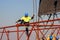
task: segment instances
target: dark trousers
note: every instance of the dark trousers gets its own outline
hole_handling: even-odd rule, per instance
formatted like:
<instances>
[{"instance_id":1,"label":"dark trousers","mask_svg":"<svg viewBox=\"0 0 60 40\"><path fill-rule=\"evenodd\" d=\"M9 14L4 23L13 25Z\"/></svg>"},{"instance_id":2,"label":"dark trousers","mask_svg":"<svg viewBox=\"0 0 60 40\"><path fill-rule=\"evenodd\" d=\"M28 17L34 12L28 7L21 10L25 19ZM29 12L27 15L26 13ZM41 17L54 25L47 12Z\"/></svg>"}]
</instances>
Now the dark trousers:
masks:
<instances>
[{"instance_id":1,"label":"dark trousers","mask_svg":"<svg viewBox=\"0 0 60 40\"><path fill-rule=\"evenodd\" d=\"M25 24L27 26L25 30L26 30L26 33L28 37L29 31L28 32L29 22L20 21L22 22L19 24Z\"/></svg>"},{"instance_id":2,"label":"dark trousers","mask_svg":"<svg viewBox=\"0 0 60 40\"><path fill-rule=\"evenodd\" d=\"M27 37L29 34L28 27L27 29L26 27L26 31Z\"/></svg>"}]
</instances>

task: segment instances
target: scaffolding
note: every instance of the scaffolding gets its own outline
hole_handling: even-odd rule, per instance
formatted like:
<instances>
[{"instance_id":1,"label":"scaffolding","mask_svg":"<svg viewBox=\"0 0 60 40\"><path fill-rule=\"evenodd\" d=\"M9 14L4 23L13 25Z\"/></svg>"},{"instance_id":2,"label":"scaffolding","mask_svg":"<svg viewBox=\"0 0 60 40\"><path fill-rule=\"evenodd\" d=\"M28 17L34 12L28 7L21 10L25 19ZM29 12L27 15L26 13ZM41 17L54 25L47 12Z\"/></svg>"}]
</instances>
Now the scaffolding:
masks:
<instances>
[{"instance_id":1,"label":"scaffolding","mask_svg":"<svg viewBox=\"0 0 60 40\"><path fill-rule=\"evenodd\" d=\"M41 38L43 35L46 40L46 37L47 33L50 34L59 34L60 36L60 24L42 24L40 23L47 22L51 22L55 21L53 22L58 21L60 20L60 18L57 19L51 20L44 20L42 21L29 23L29 27L30 25L31 29L29 29L29 36L26 36L26 40L30 40L32 37L31 36L32 34L38 37L37 38L37 39L34 40L42 40L41 39ZM26 30L19 30L19 27L23 26L23 27L27 24L18 24L10 26L0 27L0 30L3 30L1 31L0 32L0 40L2 40L4 36L3 36L5 32L6 37L5 35L6 39L6 40L10 40L10 37L8 36L12 36L8 34L15 32L13 33L16 33L17 37L16 35L16 40L21 40L23 39L20 39L25 37L21 37L24 35L25 31ZM16 30L6 30L9 28L16 28ZM44 30L48 30L48 31L44 32L42 31ZM51 30L50 33L48 32L50 30ZM38 30L39 34L37 32ZM33 37L33 40L35 39ZM23 34L19 34L20 33L21 33ZM14 40L14 36L13 39ZM38 28L37 29L37 27L38 27ZM33 34L33 32L34 32L34 33ZM25 35L26 35L26 34L25 33Z\"/></svg>"}]
</instances>

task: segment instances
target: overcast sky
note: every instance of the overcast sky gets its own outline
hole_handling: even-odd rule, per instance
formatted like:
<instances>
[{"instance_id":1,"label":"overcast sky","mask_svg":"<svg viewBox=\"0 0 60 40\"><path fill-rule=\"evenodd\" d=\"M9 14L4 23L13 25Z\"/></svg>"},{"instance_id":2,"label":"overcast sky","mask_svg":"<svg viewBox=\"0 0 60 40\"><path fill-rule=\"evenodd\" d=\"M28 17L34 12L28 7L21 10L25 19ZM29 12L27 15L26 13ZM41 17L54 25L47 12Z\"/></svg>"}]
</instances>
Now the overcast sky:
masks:
<instances>
[{"instance_id":1,"label":"overcast sky","mask_svg":"<svg viewBox=\"0 0 60 40\"><path fill-rule=\"evenodd\" d=\"M0 0L0 27L8 25L11 25L15 24L15 21L25 15L23 14L26 12L28 12L30 17L31 15L32 17L33 9L33 0ZM36 1L38 2L39 0Z\"/></svg>"},{"instance_id":2,"label":"overcast sky","mask_svg":"<svg viewBox=\"0 0 60 40\"><path fill-rule=\"evenodd\" d=\"M24 13L27 12L29 13L29 16L32 16L33 12L33 0L0 0L0 27L5 26L7 26L15 24L16 20L17 20L23 16L24 16ZM9 34L10 36L9 35L10 39L11 40L16 40L16 33L11 33ZM6 37L7 39L6 35L7 34L4 34L2 40L7 40ZM26 35L23 35L25 36L20 39L24 40L26 39ZM16 30L16 28L10 28L12 29L7 29L10 30ZM32 38L36 39L35 38L34 35L30 35L33 37L30 39L34 39ZM37 5L39 2L39 0L37 0ZM1 35L0 33L0 37L1 39ZM23 28L22 27L22 29L23 29ZM0 29L0 31L1 31L1 30ZM13 39L13 38L14 38L15 39ZM23 38L24 38L25 39L23 39Z\"/></svg>"}]
</instances>

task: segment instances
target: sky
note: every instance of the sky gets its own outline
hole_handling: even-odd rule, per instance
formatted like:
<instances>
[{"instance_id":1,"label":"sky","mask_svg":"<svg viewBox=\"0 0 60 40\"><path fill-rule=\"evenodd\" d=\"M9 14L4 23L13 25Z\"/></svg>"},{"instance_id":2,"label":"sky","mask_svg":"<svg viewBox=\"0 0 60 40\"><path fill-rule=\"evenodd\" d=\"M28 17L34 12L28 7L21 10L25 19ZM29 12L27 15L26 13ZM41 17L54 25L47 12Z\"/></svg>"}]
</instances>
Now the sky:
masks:
<instances>
[{"instance_id":1,"label":"sky","mask_svg":"<svg viewBox=\"0 0 60 40\"><path fill-rule=\"evenodd\" d=\"M0 27L8 26L15 25L17 20L21 18L23 15L24 17L25 12L28 12L30 17L31 16L33 15L33 0L0 0ZM14 40L16 40L16 33L12 33L8 34L12 36L8 36L10 37L10 40L13 40L14 37ZM6 38L6 34L4 34L2 40L8 40ZM10 30L16 30L16 28L10 28L12 29L7 29ZM24 40L26 39L26 35L24 35L24 39L22 38L20 38ZM34 37L34 35L32 35L32 40ZM39 0L36 1L39 3ZM0 33L0 37L1 39L1 35ZM35 9L35 11L36 11L36 10ZM22 29L23 29L23 28L22 27ZM1 31L1 30L0 29L0 31Z\"/></svg>"},{"instance_id":2,"label":"sky","mask_svg":"<svg viewBox=\"0 0 60 40\"><path fill-rule=\"evenodd\" d=\"M20 19L23 15L24 17L24 13L27 12L29 13L29 16L32 16L33 12L33 0L0 0L0 27L5 26L11 25L15 24L16 20ZM37 1L38 3L38 0Z\"/></svg>"}]
</instances>

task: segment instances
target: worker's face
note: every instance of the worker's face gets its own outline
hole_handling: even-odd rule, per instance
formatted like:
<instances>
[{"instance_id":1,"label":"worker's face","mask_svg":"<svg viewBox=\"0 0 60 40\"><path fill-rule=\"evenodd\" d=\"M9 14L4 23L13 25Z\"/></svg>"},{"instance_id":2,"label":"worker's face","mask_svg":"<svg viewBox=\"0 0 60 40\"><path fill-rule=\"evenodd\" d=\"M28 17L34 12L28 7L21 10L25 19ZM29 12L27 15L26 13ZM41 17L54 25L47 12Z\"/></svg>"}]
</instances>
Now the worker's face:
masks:
<instances>
[{"instance_id":1,"label":"worker's face","mask_svg":"<svg viewBox=\"0 0 60 40\"><path fill-rule=\"evenodd\" d=\"M29 16L24 16L27 17Z\"/></svg>"}]
</instances>

